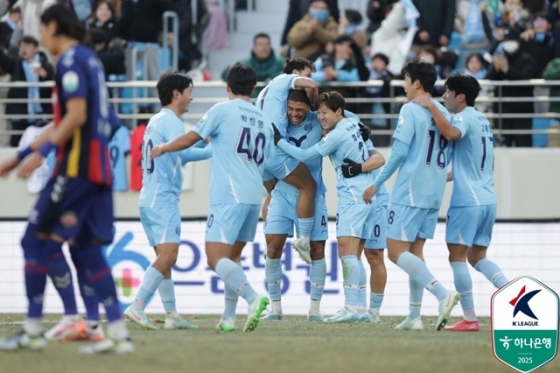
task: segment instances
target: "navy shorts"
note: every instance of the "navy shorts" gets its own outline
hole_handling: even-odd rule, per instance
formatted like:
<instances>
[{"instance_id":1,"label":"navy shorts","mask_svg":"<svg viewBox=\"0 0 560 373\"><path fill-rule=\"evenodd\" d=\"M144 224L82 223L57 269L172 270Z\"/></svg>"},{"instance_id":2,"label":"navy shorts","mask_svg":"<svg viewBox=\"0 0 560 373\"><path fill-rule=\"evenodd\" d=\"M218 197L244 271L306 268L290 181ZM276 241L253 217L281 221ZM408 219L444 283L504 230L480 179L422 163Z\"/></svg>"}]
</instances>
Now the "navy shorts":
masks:
<instances>
[{"instance_id":1,"label":"navy shorts","mask_svg":"<svg viewBox=\"0 0 560 373\"><path fill-rule=\"evenodd\" d=\"M88 243L95 239L103 244L111 243L113 239L113 226L114 220L112 191L109 187L92 183L83 177L69 178L60 175L51 179L40 193L38 200L29 218L29 224L26 233L38 233L48 235L53 234L61 237L65 240L74 239L78 242Z\"/></svg>"}]
</instances>

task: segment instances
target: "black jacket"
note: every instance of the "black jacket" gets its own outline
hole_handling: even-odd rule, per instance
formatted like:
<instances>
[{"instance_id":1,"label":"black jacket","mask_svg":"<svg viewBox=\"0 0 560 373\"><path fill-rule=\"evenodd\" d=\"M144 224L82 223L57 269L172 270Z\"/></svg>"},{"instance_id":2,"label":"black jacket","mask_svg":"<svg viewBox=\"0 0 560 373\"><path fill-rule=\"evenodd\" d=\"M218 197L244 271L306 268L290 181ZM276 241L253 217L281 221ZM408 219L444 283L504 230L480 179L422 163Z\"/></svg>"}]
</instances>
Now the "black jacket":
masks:
<instances>
[{"instance_id":1,"label":"black jacket","mask_svg":"<svg viewBox=\"0 0 560 373\"><path fill-rule=\"evenodd\" d=\"M454 22L456 11L456 0L412 0L421 16L417 19L418 32L427 31L430 35L430 39L428 43L424 43L419 40L417 34L414 41L415 44L429 44L438 47L440 46L439 41L440 36L444 35L450 38L454 28Z\"/></svg>"},{"instance_id":2,"label":"black jacket","mask_svg":"<svg viewBox=\"0 0 560 373\"><path fill-rule=\"evenodd\" d=\"M0 48L0 68L7 73L11 73L11 82L22 81L26 81L25 72L23 66L23 60L19 57L15 57L7 54L2 50ZM42 67L46 70L47 74L46 78L39 78L39 81L49 81L54 79L54 71L53 67L48 61L46 55L38 51ZM28 107L26 103L11 103L6 105L6 114L15 114L19 115L24 114L28 114ZM28 88L10 88L8 92L8 99L23 99L28 97ZM50 88L40 88L39 93L41 99L50 99L53 90ZM41 105L44 113L48 114L52 113L52 107L51 103L42 103Z\"/></svg>"},{"instance_id":3,"label":"black jacket","mask_svg":"<svg viewBox=\"0 0 560 373\"><path fill-rule=\"evenodd\" d=\"M536 63L535 70L535 74L532 78L542 78L542 74L546 66L554 57L554 40L551 33L546 33L543 40L539 41L535 38L521 44L521 50L527 53L531 56L538 56L535 59Z\"/></svg>"},{"instance_id":4,"label":"black jacket","mask_svg":"<svg viewBox=\"0 0 560 373\"><path fill-rule=\"evenodd\" d=\"M137 4L130 0L124 0L122 3L122 16L119 25L119 30L121 37L128 41L132 41L148 43L157 43L159 35L162 31L162 16L165 11L171 10L173 1L171 0L139 0Z\"/></svg>"}]
</instances>

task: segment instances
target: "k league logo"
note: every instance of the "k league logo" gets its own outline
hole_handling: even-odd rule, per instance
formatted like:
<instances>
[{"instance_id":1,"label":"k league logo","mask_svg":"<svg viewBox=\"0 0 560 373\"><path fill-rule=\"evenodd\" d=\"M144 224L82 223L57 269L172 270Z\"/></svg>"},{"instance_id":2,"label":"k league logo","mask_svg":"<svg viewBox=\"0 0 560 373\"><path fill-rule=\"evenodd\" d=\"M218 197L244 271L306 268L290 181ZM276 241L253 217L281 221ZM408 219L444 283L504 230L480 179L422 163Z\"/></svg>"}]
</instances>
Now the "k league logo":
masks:
<instances>
[{"instance_id":1,"label":"k league logo","mask_svg":"<svg viewBox=\"0 0 560 373\"><path fill-rule=\"evenodd\" d=\"M513 314L514 319L518 313L521 313L537 321L512 321L512 326L538 326L538 318L530 307L529 302L535 295L542 291L542 289L534 290L526 294L526 286L523 286L518 295L518 296L513 299L509 302L514 307Z\"/></svg>"}]
</instances>

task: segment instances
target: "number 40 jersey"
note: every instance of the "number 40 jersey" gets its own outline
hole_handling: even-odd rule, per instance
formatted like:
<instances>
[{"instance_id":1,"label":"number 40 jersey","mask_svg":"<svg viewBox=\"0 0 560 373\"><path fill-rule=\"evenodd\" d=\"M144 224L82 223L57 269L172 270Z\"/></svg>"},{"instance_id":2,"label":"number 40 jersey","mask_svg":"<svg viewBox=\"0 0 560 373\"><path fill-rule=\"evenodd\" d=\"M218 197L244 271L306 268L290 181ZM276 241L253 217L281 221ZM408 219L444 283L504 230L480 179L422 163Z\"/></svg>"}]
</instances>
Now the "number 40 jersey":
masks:
<instances>
[{"instance_id":1,"label":"number 40 jersey","mask_svg":"<svg viewBox=\"0 0 560 373\"><path fill-rule=\"evenodd\" d=\"M264 170L265 159L273 154L274 149L272 124L262 111L258 109L249 102L242 99L235 99L227 102L219 103L213 106L197 124L193 130L203 138L211 137L212 151L210 185L210 204L261 204L264 191L262 184L262 174Z\"/></svg>"}]
</instances>

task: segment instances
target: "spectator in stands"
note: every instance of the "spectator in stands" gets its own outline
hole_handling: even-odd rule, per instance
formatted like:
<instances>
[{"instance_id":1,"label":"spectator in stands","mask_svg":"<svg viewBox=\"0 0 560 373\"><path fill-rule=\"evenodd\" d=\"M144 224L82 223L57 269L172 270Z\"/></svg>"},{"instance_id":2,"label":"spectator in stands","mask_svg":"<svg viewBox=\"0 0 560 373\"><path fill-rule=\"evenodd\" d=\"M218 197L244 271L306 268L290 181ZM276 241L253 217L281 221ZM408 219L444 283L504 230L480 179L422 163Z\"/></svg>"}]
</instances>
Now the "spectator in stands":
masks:
<instances>
[{"instance_id":1,"label":"spectator in stands","mask_svg":"<svg viewBox=\"0 0 560 373\"><path fill-rule=\"evenodd\" d=\"M107 0L100 0L96 3L93 14L93 18L89 24L89 28L93 30L98 30L103 33L105 42L107 43L116 38L120 37L118 26L118 20L115 15L115 9L111 3Z\"/></svg>"},{"instance_id":2,"label":"spectator in stands","mask_svg":"<svg viewBox=\"0 0 560 373\"><path fill-rule=\"evenodd\" d=\"M520 49L521 40L519 32L515 29L506 29L503 42L496 49L486 79L495 80L527 80L535 77L535 68L536 62L533 57ZM500 118L494 122L496 127L506 130L530 130L532 127L532 118ZM530 100L521 102L505 102L501 103L502 111L500 112L506 114L521 113L529 114L533 112L533 104ZM503 86L501 89L502 97L506 98L511 97L532 97L534 89L530 86ZM532 146L532 134L521 134L513 135L509 134L503 136L506 146L528 147ZM501 105L497 102L494 106L494 113L500 113L499 106ZM495 90L495 96L499 96L500 90L498 86ZM501 119L501 128L499 124Z\"/></svg>"},{"instance_id":3,"label":"spectator in stands","mask_svg":"<svg viewBox=\"0 0 560 373\"><path fill-rule=\"evenodd\" d=\"M229 48L229 40L227 27L227 23L224 10L219 5L218 1L212 0L207 2L207 10L209 14L209 21L204 31L203 40L205 51L220 50Z\"/></svg>"},{"instance_id":4,"label":"spectator in stands","mask_svg":"<svg viewBox=\"0 0 560 373\"><path fill-rule=\"evenodd\" d=\"M456 10L456 0L412 0L420 15L417 21L418 32L415 37L414 44L419 45L431 45L435 47L447 46L454 28L454 21Z\"/></svg>"},{"instance_id":5,"label":"spectator in stands","mask_svg":"<svg viewBox=\"0 0 560 373\"><path fill-rule=\"evenodd\" d=\"M543 12L540 12L535 15L532 26L521 34L521 38L523 41L520 48L532 56L539 56L536 60L537 64L535 67L535 77L540 79L546 66L554 57L554 38L551 30L552 26L549 18L547 14Z\"/></svg>"},{"instance_id":6,"label":"spectator in stands","mask_svg":"<svg viewBox=\"0 0 560 373\"><path fill-rule=\"evenodd\" d=\"M362 54L365 54L365 49L367 45L368 37L364 30L362 29L361 24L363 19L359 11L352 9L346 9L343 15L340 17L338 29L339 31L339 35L347 35L351 36L355 43L360 47Z\"/></svg>"},{"instance_id":7,"label":"spectator in stands","mask_svg":"<svg viewBox=\"0 0 560 373\"><path fill-rule=\"evenodd\" d=\"M127 79L131 80L136 78L136 70L137 66L132 66L132 56L133 48L134 48L146 55L147 66L143 66L143 78L147 80L158 80L160 75L158 63L159 43L159 38L162 31L162 16L165 11L171 10L172 6L172 0L127 0L122 2L121 17L119 24L119 34L127 41L126 62Z\"/></svg>"},{"instance_id":8,"label":"spectator in stands","mask_svg":"<svg viewBox=\"0 0 560 373\"><path fill-rule=\"evenodd\" d=\"M482 54L478 53L473 53L468 55L465 61L465 67L463 73L471 76L477 79L485 79L487 72L487 64Z\"/></svg>"},{"instance_id":9,"label":"spectator in stands","mask_svg":"<svg viewBox=\"0 0 560 373\"><path fill-rule=\"evenodd\" d=\"M321 54L325 53L325 46L332 41L338 36L338 27L337 22L330 14L328 6L325 0L312 0L307 14L290 29L287 39L288 43L295 49L295 56L314 60L318 58Z\"/></svg>"},{"instance_id":10,"label":"spectator in stands","mask_svg":"<svg viewBox=\"0 0 560 373\"><path fill-rule=\"evenodd\" d=\"M120 39L118 28L118 20L115 16L115 10L110 2L106 0L99 0L94 9L94 18L89 25L92 45L104 66L106 79L110 81L120 80L117 76L122 76L126 73L125 64L125 49L124 40Z\"/></svg>"},{"instance_id":11,"label":"spectator in stands","mask_svg":"<svg viewBox=\"0 0 560 373\"><path fill-rule=\"evenodd\" d=\"M288 12L285 26L282 34L281 41L281 54L288 55L288 34L294 25L304 17L307 13L311 4L312 0L290 0ZM339 20L340 16L338 4L338 0L326 0L328 7L330 13L334 20Z\"/></svg>"},{"instance_id":12,"label":"spectator in stands","mask_svg":"<svg viewBox=\"0 0 560 373\"><path fill-rule=\"evenodd\" d=\"M365 65L364 59L359 47L354 42L351 36L347 35L341 35L334 40L333 45L333 52L323 55L315 61L316 71L311 74L312 79L318 83L331 82L356 82L369 79L369 71ZM344 97L356 97L358 93L358 89L349 87L336 87L335 89L341 93ZM347 109L351 111L357 112L357 104L347 102Z\"/></svg>"},{"instance_id":13,"label":"spectator in stands","mask_svg":"<svg viewBox=\"0 0 560 373\"><path fill-rule=\"evenodd\" d=\"M40 21L39 17L46 8L56 3L56 0L19 0L13 5L21 8L23 35L32 36L39 41L40 37L39 27Z\"/></svg>"},{"instance_id":14,"label":"spectator in stands","mask_svg":"<svg viewBox=\"0 0 560 373\"><path fill-rule=\"evenodd\" d=\"M20 39L23 35L21 12L18 7L14 7L9 10L9 16L5 21L0 23L0 46L12 54L17 54Z\"/></svg>"},{"instance_id":15,"label":"spectator in stands","mask_svg":"<svg viewBox=\"0 0 560 373\"><path fill-rule=\"evenodd\" d=\"M0 47L0 68L11 75L11 82L21 81L30 83L34 83L52 80L54 75L53 66L49 63L46 55L38 50L38 40L31 36L24 36L21 40L19 46L19 56L15 57L5 53ZM13 130L22 131L39 119L35 115L42 114L48 114L52 113L52 107L50 103L45 103L33 102L33 100L44 99L49 99L51 96L51 87L44 88L32 87L26 88L14 87L9 89L8 95L8 99L29 99L28 103L10 103L6 105L6 115L29 115L29 119L13 119L11 122ZM21 135L11 135L10 145L16 147L20 141Z\"/></svg>"},{"instance_id":16,"label":"spectator in stands","mask_svg":"<svg viewBox=\"0 0 560 373\"><path fill-rule=\"evenodd\" d=\"M253 47L251 51L251 56L243 60L239 61L239 63L252 66L256 73L258 82L267 82L283 72L283 61L277 58L272 50L269 35L265 33L257 33L253 39ZM256 98L262 89L262 87L257 87L252 97ZM229 66L223 70L222 78L225 82Z\"/></svg>"},{"instance_id":17,"label":"spectator in stands","mask_svg":"<svg viewBox=\"0 0 560 373\"><path fill-rule=\"evenodd\" d=\"M532 19L530 11L524 7L524 0L505 0L504 4L503 21L504 25L510 28L514 28L521 32L526 30L531 27L531 21Z\"/></svg>"},{"instance_id":18,"label":"spectator in stands","mask_svg":"<svg viewBox=\"0 0 560 373\"><path fill-rule=\"evenodd\" d=\"M370 72L369 80L383 80L383 87L369 87L365 89L364 97L381 98L386 98L390 97L390 83L393 78L391 72L387 69L389 64L389 58L383 54L379 53L372 56L369 68ZM368 112L381 115L390 113L390 103L373 102L375 103L368 105ZM380 135L373 131L372 134L372 139L375 146L386 146L390 145L391 135ZM374 128L387 130L390 129L390 119L386 118L377 118L372 120L368 123Z\"/></svg>"},{"instance_id":19,"label":"spectator in stands","mask_svg":"<svg viewBox=\"0 0 560 373\"><path fill-rule=\"evenodd\" d=\"M560 58L555 58L547 64L543 72L542 77L547 80L560 80ZM556 132L549 135L548 147L560 147L560 119L552 119L550 125L550 129ZM550 106L549 110L555 113L560 114L560 102L554 101L550 102ZM560 98L560 86L553 86L550 90L550 97L553 97L557 99Z\"/></svg>"},{"instance_id":20,"label":"spectator in stands","mask_svg":"<svg viewBox=\"0 0 560 373\"><path fill-rule=\"evenodd\" d=\"M173 9L177 14L179 19L178 36L179 58L179 70L188 71L197 66L202 58L202 54L200 48L204 29L208 23L209 17L204 0L176 0L173 2ZM172 23L168 32L169 46L173 45ZM194 1L196 5L196 23L193 24L192 6Z\"/></svg>"},{"instance_id":21,"label":"spectator in stands","mask_svg":"<svg viewBox=\"0 0 560 373\"><path fill-rule=\"evenodd\" d=\"M486 1L478 0L458 0L457 5L457 14L455 20L455 27L461 36L461 48L463 52L463 56L473 53L483 53L488 50L493 39L487 37L485 30L484 18L486 17L487 27L491 27L488 21L492 17L485 14L488 10ZM491 33L489 28L489 33Z\"/></svg>"},{"instance_id":22,"label":"spectator in stands","mask_svg":"<svg viewBox=\"0 0 560 373\"><path fill-rule=\"evenodd\" d=\"M374 33L380 27L382 22L385 18L387 14L392 8L393 4L400 0L369 0L367 4L366 14L370 22L367 28L367 33L370 35Z\"/></svg>"}]
</instances>

